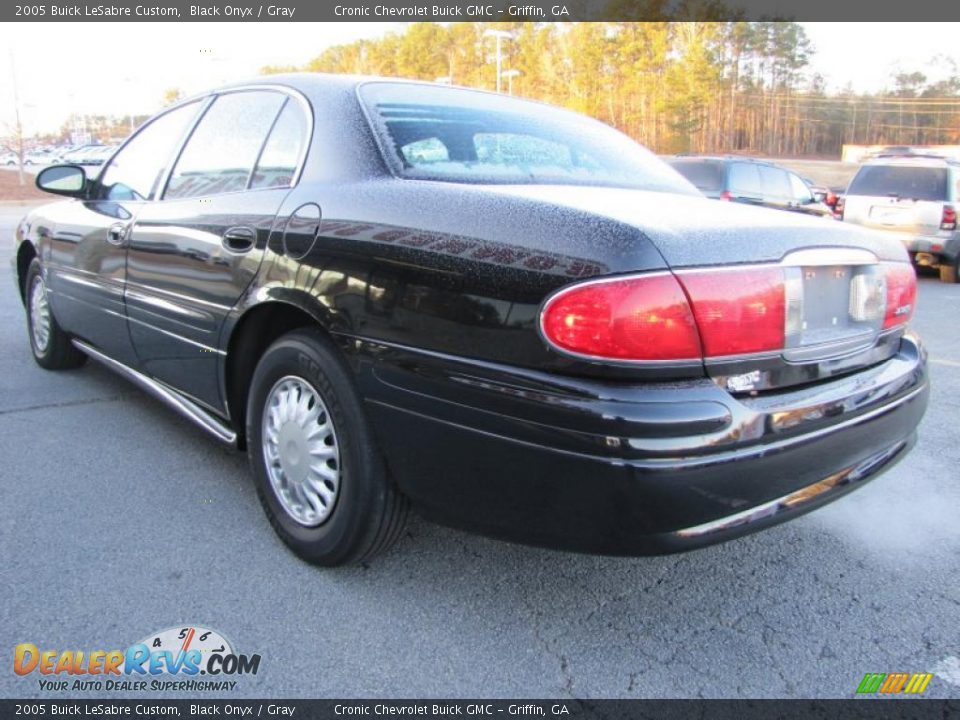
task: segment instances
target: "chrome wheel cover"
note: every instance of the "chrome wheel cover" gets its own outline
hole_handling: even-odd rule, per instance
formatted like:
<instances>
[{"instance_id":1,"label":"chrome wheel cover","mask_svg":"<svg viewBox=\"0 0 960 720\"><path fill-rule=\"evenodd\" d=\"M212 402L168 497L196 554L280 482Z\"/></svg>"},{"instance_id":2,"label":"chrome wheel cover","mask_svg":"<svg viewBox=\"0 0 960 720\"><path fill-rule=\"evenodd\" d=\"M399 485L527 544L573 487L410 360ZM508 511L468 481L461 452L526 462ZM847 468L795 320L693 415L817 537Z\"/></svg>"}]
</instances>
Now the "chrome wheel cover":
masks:
<instances>
[{"instance_id":1,"label":"chrome wheel cover","mask_svg":"<svg viewBox=\"0 0 960 720\"><path fill-rule=\"evenodd\" d=\"M274 493L284 510L295 522L306 527L315 527L323 523L333 510L338 495L341 465L338 441L332 418L320 394L304 379L294 376L287 376L280 379L268 393L262 415L262 448L265 466Z\"/></svg>"},{"instance_id":2,"label":"chrome wheel cover","mask_svg":"<svg viewBox=\"0 0 960 720\"><path fill-rule=\"evenodd\" d=\"M40 354L46 351L50 339L51 319L44 279L38 275L33 282L30 293L30 319L31 331L34 348Z\"/></svg>"}]
</instances>

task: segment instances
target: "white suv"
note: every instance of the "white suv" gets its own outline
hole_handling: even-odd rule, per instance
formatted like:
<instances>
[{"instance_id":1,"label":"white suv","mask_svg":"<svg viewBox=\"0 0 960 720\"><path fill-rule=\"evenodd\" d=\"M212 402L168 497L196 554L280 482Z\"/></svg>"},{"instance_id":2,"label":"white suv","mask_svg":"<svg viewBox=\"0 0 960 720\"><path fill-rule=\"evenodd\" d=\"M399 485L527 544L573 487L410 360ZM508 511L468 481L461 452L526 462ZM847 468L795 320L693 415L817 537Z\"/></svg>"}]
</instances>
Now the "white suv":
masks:
<instances>
[{"instance_id":1,"label":"white suv","mask_svg":"<svg viewBox=\"0 0 960 720\"><path fill-rule=\"evenodd\" d=\"M960 195L960 163L948 159L926 156L908 156L880 158L863 164L850 183L844 197L842 210L838 209L844 221L900 233L904 244L916 264L939 268L941 281L960 282L960 235L957 224L957 206Z\"/></svg>"}]
</instances>

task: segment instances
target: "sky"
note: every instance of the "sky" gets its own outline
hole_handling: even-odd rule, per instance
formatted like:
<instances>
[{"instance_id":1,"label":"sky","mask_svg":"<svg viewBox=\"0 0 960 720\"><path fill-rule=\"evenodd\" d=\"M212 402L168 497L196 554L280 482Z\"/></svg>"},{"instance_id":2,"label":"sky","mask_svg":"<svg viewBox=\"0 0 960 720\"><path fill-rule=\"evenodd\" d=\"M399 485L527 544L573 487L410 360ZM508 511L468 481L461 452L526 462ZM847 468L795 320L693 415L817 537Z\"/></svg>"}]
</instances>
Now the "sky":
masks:
<instances>
[{"instance_id":1,"label":"sky","mask_svg":"<svg viewBox=\"0 0 960 720\"><path fill-rule=\"evenodd\" d=\"M15 75L23 125L27 133L57 131L70 112L119 115L150 114L160 107L165 90L177 87L191 94L229 82L255 77L263 65L303 64L331 45L402 30L402 23L47 23L0 23L0 37L4 37L0 55L0 135L6 134L13 122ZM816 50L810 70L824 74L830 89L839 89L850 83L860 92L881 90L895 70L919 70L935 78L937 74L931 59L938 55L951 57L960 64L957 23L803 23Z\"/></svg>"}]
</instances>

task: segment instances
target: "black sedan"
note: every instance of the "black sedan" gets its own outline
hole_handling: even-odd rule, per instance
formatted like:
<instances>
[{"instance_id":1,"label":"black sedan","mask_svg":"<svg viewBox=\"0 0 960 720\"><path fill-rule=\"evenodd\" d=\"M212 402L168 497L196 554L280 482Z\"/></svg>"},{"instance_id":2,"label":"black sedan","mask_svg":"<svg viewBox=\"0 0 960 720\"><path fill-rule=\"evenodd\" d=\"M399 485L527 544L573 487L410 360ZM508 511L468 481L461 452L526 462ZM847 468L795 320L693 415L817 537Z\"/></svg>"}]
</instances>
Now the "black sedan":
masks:
<instances>
[{"instance_id":1,"label":"black sedan","mask_svg":"<svg viewBox=\"0 0 960 720\"><path fill-rule=\"evenodd\" d=\"M907 327L915 305L915 276L900 242L868 230L707 200L675 171L629 139L599 122L559 109L484 92L421 83L291 74L227 88L169 107L138 130L91 179L78 166L53 166L37 176L38 186L68 199L33 210L18 227L15 262L34 358L46 369L72 368L92 357L127 377L224 442L246 449L266 515L281 538L302 558L326 566L361 560L389 547L400 535L410 506L439 521L511 540L596 553L652 554L697 548L782 521L840 496L891 466L910 450L929 395L924 350Z\"/></svg>"}]
</instances>

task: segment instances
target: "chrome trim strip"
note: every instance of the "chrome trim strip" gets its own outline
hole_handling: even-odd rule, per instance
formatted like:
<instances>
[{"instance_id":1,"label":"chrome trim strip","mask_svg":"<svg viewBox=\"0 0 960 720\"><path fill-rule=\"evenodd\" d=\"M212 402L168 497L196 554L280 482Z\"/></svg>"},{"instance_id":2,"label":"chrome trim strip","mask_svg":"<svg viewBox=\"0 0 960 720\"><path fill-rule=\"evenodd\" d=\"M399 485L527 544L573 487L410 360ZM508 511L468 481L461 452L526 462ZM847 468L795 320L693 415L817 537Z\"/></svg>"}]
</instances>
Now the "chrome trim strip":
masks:
<instances>
[{"instance_id":1,"label":"chrome trim strip","mask_svg":"<svg viewBox=\"0 0 960 720\"><path fill-rule=\"evenodd\" d=\"M132 382L208 432L222 442L236 446L237 434L221 421L213 415L171 388L105 355L83 341L73 339L73 345L89 356L100 362Z\"/></svg>"},{"instance_id":2,"label":"chrome trim strip","mask_svg":"<svg viewBox=\"0 0 960 720\"><path fill-rule=\"evenodd\" d=\"M848 467L825 478L781 497L728 516L699 525L675 531L671 534L684 539L696 538L733 529L760 520L773 517L787 511L795 511L840 488L871 477L873 468L884 464L901 452L906 445L907 441L900 441L896 445L853 466Z\"/></svg>"}]
</instances>

